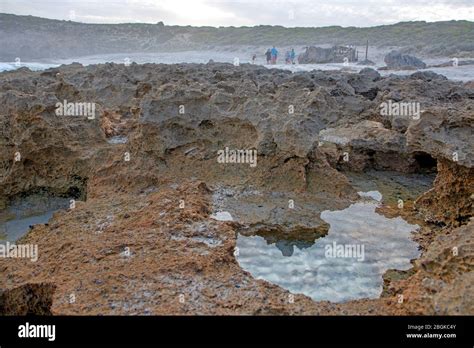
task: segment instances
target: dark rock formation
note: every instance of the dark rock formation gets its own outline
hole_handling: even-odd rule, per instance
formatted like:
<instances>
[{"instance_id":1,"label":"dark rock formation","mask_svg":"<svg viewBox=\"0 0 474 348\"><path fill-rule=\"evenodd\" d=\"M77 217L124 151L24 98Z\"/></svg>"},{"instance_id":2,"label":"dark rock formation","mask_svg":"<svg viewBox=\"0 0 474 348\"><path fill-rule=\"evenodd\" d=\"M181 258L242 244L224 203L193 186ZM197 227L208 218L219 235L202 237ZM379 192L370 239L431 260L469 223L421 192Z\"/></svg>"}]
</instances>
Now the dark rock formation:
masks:
<instances>
[{"instance_id":1,"label":"dark rock formation","mask_svg":"<svg viewBox=\"0 0 474 348\"><path fill-rule=\"evenodd\" d=\"M368 59L364 59L364 60L358 62L357 65L367 65L371 66L375 65L375 62L372 61Z\"/></svg>"},{"instance_id":2,"label":"dark rock formation","mask_svg":"<svg viewBox=\"0 0 474 348\"><path fill-rule=\"evenodd\" d=\"M359 74L362 75L366 76L372 80L372 81L376 81L380 79L381 77L380 72L379 74L376 70L369 68L365 68L360 70Z\"/></svg>"},{"instance_id":3,"label":"dark rock formation","mask_svg":"<svg viewBox=\"0 0 474 348\"><path fill-rule=\"evenodd\" d=\"M385 56L384 61L386 64L388 69L422 69L426 68L426 64L419 59L413 56L403 54L397 51L393 50Z\"/></svg>"},{"instance_id":4,"label":"dark rock formation","mask_svg":"<svg viewBox=\"0 0 474 348\"><path fill-rule=\"evenodd\" d=\"M53 299L53 295L57 286L51 283L41 283L37 284L28 283L11 289L0 290L0 315L51 315L51 310Z\"/></svg>"},{"instance_id":5,"label":"dark rock formation","mask_svg":"<svg viewBox=\"0 0 474 348\"><path fill-rule=\"evenodd\" d=\"M356 60L356 51L353 47L340 46L336 46L329 48L324 48L311 46L306 48L306 51L298 56L298 62L301 64L307 64L330 63L343 63L346 57L348 62L352 62Z\"/></svg>"}]
</instances>

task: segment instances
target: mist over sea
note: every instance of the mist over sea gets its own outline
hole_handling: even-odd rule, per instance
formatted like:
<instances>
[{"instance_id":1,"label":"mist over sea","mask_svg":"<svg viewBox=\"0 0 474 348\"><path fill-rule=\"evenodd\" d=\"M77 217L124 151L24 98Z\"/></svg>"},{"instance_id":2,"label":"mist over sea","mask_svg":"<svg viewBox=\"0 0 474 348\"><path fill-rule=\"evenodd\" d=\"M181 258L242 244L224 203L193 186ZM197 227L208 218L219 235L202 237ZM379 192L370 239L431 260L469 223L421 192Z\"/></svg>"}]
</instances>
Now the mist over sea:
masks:
<instances>
[{"instance_id":1,"label":"mist over sea","mask_svg":"<svg viewBox=\"0 0 474 348\"><path fill-rule=\"evenodd\" d=\"M367 66L350 63L347 67L340 63L318 64L283 64L283 58L279 59L282 64L270 65L266 65L266 63L263 50L229 51L211 51L192 51L170 52L146 53L130 53L97 55L47 61L27 62L0 62L0 71L9 71L24 67L34 71L43 70L60 66L62 64L70 64L77 61L83 65L100 64L111 62L119 64L130 63L136 63L140 64L149 63L174 64L183 63L199 63L204 64L210 61L229 63L233 64L237 62L241 64L251 63L251 56L255 53L257 57L255 64L262 65L268 68L273 68L286 69L293 72L317 70L337 70L345 68L353 72L357 72ZM429 68L423 70L429 70L445 76L450 79L460 81L469 81L474 80L474 64L455 67ZM382 76L393 74L402 75L408 75L413 73L418 70L386 71L383 70L379 71ZM428 64L436 64L449 61L449 58L439 58L435 59L423 59ZM375 61L376 65L371 68L384 67L383 55L377 54ZM280 54L285 51L282 48Z\"/></svg>"}]
</instances>

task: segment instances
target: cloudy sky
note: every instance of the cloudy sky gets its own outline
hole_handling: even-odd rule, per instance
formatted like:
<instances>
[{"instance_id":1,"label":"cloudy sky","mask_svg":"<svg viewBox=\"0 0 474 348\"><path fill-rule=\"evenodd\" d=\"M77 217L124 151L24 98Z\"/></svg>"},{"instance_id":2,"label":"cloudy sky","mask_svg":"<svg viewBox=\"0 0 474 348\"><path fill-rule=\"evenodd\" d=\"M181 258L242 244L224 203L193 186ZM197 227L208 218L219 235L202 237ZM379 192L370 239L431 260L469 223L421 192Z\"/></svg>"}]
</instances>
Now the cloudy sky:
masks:
<instances>
[{"instance_id":1,"label":"cloudy sky","mask_svg":"<svg viewBox=\"0 0 474 348\"><path fill-rule=\"evenodd\" d=\"M159 0L0 0L0 12L24 15L31 15L55 19L63 19L91 23L112 23L135 22L155 23L162 20L167 25L224 26L281 25L289 27L302 26L327 26L332 25L365 27L399 22L420 20L429 21L456 20L467 20L474 21L474 0L285 0Z\"/></svg>"}]
</instances>

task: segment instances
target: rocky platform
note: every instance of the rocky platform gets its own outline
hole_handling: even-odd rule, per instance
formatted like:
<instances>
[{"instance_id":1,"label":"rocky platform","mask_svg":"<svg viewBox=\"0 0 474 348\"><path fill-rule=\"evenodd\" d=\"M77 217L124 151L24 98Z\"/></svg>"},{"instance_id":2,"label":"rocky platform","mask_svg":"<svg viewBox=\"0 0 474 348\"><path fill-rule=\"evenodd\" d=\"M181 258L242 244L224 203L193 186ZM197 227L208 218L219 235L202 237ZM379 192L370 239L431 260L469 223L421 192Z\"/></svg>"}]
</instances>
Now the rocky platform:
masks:
<instances>
[{"instance_id":1,"label":"rocky platform","mask_svg":"<svg viewBox=\"0 0 474 348\"><path fill-rule=\"evenodd\" d=\"M38 294L47 294L35 302L48 303L52 295L51 313L60 314L472 314L473 237L472 204L473 198L472 135L474 96L472 85L453 82L431 72L383 78L371 68L354 75L340 71L293 73L247 65L212 64L124 65L108 64L84 67L76 64L34 73L25 69L0 74L0 203L4 208L15 198L41 192L78 199L73 209L57 212L47 225L37 225L19 242L39 245L39 258L36 264L24 259L0 259L0 286L9 305L7 313L21 313L25 303L20 288L40 283ZM413 202L407 202L402 210L387 206L381 207L382 214L399 215L422 226L414 236L424 251L409 272L387 272L385 289L380 299L351 301L344 303L317 302L298 294L289 302L289 291L255 278L240 268L235 258L236 232L249 227L291 235L297 228L316 238L327 228L317 215L322 209L344 209L359 197L345 175L346 171L389 170L404 173L438 172L433 188ZM210 218L227 197L240 197L234 208L239 213L240 202L257 207L246 215L244 210L236 221L222 222ZM258 165L217 163L217 152L226 148L257 150ZM95 117L56 115L57 104L65 101L73 103L94 103ZM420 116L380 113L380 106L387 101L420 103ZM290 199L302 204L294 212L284 208ZM248 201L246 191L259 191L258 201ZM404 295L404 303L398 303L400 293Z\"/></svg>"}]
</instances>

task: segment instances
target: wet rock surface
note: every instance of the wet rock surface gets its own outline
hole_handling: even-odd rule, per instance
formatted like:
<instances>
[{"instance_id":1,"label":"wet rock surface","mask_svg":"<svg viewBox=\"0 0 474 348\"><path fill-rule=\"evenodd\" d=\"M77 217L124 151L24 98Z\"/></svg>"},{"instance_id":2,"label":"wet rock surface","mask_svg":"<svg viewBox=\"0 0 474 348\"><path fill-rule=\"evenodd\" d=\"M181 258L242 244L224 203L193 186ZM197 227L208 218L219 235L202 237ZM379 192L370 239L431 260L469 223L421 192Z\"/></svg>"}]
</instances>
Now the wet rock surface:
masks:
<instances>
[{"instance_id":1,"label":"wet rock surface","mask_svg":"<svg viewBox=\"0 0 474 348\"><path fill-rule=\"evenodd\" d=\"M77 64L35 73L26 69L0 74L0 159L2 166L0 181L1 204L4 209L19 197L39 192L77 198L76 207L56 213L47 225L36 225L18 242L39 245L39 260L0 259L0 288L10 290L26 284L50 282L56 286L51 308L53 314L348 314L471 313L472 293L469 288L472 266L472 172L472 115L474 95L472 85L451 81L432 73L382 77L369 68L356 75L339 71L294 73L252 66L213 63L202 65L108 64L84 67ZM327 234L328 226L320 215L323 210L345 210L360 197L345 171L349 170L363 174L368 170L394 170L400 173L438 173L433 188L419 197L413 210L413 197L408 198L402 210L386 203L378 210L386 216L399 216L421 228L412 236L421 244L422 254L407 278L387 279L382 298L355 300L337 304L296 294L292 303L288 302L289 291L254 277L239 266L234 255L238 233L266 238L270 243L281 241L282 250L308 247L294 236L299 230L308 243ZM418 119L404 115L380 115L380 104L386 101L419 101L423 111ZM55 104L62 101L96 103L95 118L55 115ZM217 152L226 148L258 150L257 166L246 163L217 163ZM455 242L463 257L450 257L438 240L444 236L460 236ZM219 221L210 217L218 212L228 212L233 221ZM422 265L437 258L437 266L428 270ZM399 305L396 296L402 292L408 300ZM446 226L431 225L429 221L442 221ZM439 279L447 285L436 288ZM75 303L68 301L74 293Z\"/></svg>"},{"instance_id":2,"label":"wet rock surface","mask_svg":"<svg viewBox=\"0 0 474 348\"><path fill-rule=\"evenodd\" d=\"M384 61L389 69L422 69L426 68L426 64L422 61L416 57L404 54L398 51L391 51L385 56Z\"/></svg>"}]
</instances>

